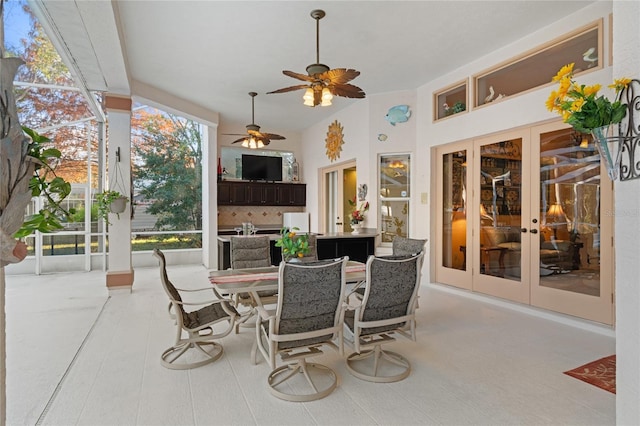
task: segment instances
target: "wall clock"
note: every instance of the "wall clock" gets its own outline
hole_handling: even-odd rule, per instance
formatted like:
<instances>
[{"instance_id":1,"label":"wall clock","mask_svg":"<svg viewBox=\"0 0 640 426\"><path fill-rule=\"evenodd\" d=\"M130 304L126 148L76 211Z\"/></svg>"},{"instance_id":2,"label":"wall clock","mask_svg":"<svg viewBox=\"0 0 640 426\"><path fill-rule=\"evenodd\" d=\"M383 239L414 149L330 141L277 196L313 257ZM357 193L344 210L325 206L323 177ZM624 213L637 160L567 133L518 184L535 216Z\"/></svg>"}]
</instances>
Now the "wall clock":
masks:
<instances>
[{"instance_id":1,"label":"wall clock","mask_svg":"<svg viewBox=\"0 0 640 426\"><path fill-rule=\"evenodd\" d=\"M327 134L326 143L326 155L332 162L339 158L342 150L343 140L343 128L341 124L336 120L329 125Z\"/></svg>"}]
</instances>

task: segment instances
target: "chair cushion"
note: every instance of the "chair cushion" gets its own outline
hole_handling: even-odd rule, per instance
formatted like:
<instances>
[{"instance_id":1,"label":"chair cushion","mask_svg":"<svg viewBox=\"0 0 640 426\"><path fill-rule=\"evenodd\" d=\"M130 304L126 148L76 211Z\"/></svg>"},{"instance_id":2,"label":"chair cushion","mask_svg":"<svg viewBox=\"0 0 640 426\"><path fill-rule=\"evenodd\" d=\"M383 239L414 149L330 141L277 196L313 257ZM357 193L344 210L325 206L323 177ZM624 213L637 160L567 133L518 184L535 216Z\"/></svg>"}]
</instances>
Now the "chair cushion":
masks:
<instances>
[{"instance_id":1,"label":"chair cushion","mask_svg":"<svg viewBox=\"0 0 640 426\"><path fill-rule=\"evenodd\" d=\"M225 318L229 318L229 316L222 306L222 303L225 303L227 308L232 312L238 313L237 312L234 307L225 302L220 303L216 303L204 307L198 310L186 313L184 317L184 327L190 329L196 329L202 326L219 320Z\"/></svg>"}]
</instances>

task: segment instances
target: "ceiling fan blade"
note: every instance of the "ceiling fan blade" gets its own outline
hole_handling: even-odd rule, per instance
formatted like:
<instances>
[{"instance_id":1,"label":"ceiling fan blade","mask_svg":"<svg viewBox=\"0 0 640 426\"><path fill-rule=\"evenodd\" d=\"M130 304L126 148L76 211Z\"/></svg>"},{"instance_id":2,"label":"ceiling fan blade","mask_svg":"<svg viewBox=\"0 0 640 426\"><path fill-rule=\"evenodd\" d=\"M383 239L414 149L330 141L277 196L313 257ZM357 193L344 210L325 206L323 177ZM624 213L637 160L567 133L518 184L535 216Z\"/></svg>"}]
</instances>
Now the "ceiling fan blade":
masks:
<instances>
[{"instance_id":1,"label":"ceiling fan blade","mask_svg":"<svg viewBox=\"0 0 640 426\"><path fill-rule=\"evenodd\" d=\"M282 93L303 89L305 89L309 87L309 85L296 85L298 86L293 86L276 90L275 91L267 92L267 94L271 94Z\"/></svg>"},{"instance_id":2,"label":"ceiling fan blade","mask_svg":"<svg viewBox=\"0 0 640 426\"><path fill-rule=\"evenodd\" d=\"M261 136L268 139L273 140L284 140L287 139L283 136L277 134L269 133L261 133Z\"/></svg>"},{"instance_id":3,"label":"ceiling fan blade","mask_svg":"<svg viewBox=\"0 0 640 426\"><path fill-rule=\"evenodd\" d=\"M231 143L233 144L245 141L247 139L247 135L245 135L245 136L234 141Z\"/></svg>"},{"instance_id":4,"label":"ceiling fan blade","mask_svg":"<svg viewBox=\"0 0 640 426\"><path fill-rule=\"evenodd\" d=\"M362 89L354 85L350 84L341 84L331 85L330 83L329 88L333 95L338 96L350 98L365 98L365 94Z\"/></svg>"},{"instance_id":5,"label":"ceiling fan blade","mask_svg":"<svg viewBox=\"0 0 640 426\"><path fill-rule=\"evenodd\" d=\"M313 77L305 74L297 73L292 71L284 70L283 73L284 74L290 77L298 79L303 81L314 82L315 80Z\"/></svg>"},{"instance_id":6,"label":"ceiling fan blade","mask_svg":"<svg viewBox=\"0 0 640 426\"><path fill-rule=\"evenodd\" d=\"M319 75L318 78L324 81L329 81L330 84L345 84L359 76L360 72L356 70L352 69L340 68L336 68L338 69L333 69Z\"/></svg>"}]
</instances>

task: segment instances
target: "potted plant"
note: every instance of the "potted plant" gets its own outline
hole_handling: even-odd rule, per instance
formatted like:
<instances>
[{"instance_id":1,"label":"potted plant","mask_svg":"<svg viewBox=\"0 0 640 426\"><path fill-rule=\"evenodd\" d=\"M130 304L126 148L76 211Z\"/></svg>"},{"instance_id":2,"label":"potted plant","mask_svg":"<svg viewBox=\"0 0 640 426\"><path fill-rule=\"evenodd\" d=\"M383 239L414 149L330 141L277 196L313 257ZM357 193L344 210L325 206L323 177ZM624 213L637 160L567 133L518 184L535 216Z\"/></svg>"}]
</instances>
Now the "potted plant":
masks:
<instances>
[{"instance_id":1,"label":"potted plant","mask_svg":"<svg viewBox=\"0 0 640 426\"><path fill-rule=\"evenodd\" d=\"M291 228L283 227L281 230L281 237L276 241L275 246L282 248L282 252L283 260L288 261L299 261L299 259L310 252L307 234L298 234L294 232L300 229L296 227Z\"/></svg>"},{"instance_id":2,"label":"potted plant","mask_svg":"<svg viewBox=\"0 0 640 426\"><path fill-rule=\"evenodd\" d=\"M123 213L129 200L129 198L114 190L106 190L96 194L96 199L98 207L98 215L104 219L107 224L111 224L108 219L109 213L115 213L119 219L119 213Z\"/></svg>"},{"instance_id":3,"label":"potted plant","mask_svg":"<svg viewBox=\"0 0 640 426\"><path fill-rule=\"evenodd\" d=\"M361 226L361 222L365 220L365 214L369 208L369 204L367 201L363 201L357 209L357 204L355 196L352 200L348 200L350 205L353 209L351 215L350 222L352 229L352 233L358 234Z\"/></svg>"}]
</instances>

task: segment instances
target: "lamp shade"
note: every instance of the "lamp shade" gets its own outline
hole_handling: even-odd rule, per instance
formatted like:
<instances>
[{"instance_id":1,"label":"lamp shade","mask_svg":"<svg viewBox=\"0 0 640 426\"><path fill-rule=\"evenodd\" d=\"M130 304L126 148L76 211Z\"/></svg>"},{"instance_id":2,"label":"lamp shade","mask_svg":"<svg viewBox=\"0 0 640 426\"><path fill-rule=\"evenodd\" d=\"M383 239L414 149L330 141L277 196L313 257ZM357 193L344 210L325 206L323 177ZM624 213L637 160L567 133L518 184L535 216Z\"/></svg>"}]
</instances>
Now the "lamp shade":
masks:
<instances>
[{"instance_id":1,"label":"lamp shade","mask_svg":"<svg viewBox=\"0 0 640 426\"><path fill-rule=\"evenodd\" d=\"M325 87L322 91L321 106L328 106L332 105L332 100L333 96L329 88Z\"/></svg>"},{"instance_id":2,"label":"lamp shade","mask_svg":"<svg viewBox=\"0 0 640 426\"><path fill-rule=\"evenodd\" d=\"M559 204L552 204L547 212L547 221L553 223L558 223L566 221L566 216L561 205Z\"/></svg>"},{"instance_id":3,"label":"lamp shade","mask_svg":"<svg viewBox=\"0 0 640 426\"><path fill-rule=\"evenodd\" d=\"M312 88L307 88L303 96L304 104L305 106L309 106L313 107L314 105L314 92Z\"/></svg>"}]
</instances>

